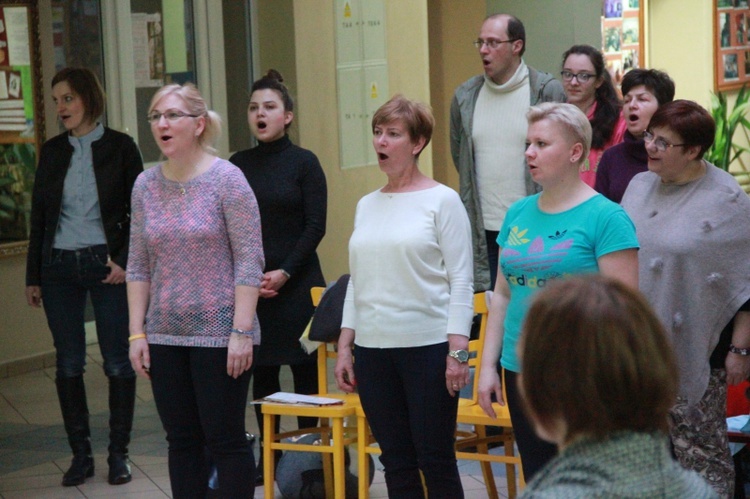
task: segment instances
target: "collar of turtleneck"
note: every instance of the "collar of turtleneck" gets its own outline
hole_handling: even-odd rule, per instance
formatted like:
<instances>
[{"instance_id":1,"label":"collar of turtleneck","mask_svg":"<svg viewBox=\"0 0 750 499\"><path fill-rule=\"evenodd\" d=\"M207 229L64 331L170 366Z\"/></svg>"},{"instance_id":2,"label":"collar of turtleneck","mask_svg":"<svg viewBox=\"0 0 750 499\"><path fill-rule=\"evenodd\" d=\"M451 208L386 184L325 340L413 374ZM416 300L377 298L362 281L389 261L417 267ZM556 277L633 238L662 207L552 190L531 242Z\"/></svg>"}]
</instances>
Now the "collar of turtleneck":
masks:
<instances>
[{"instance_id":1,"label":"collar of turtleneck","mask_svg":"<svg viewBox=\"0 0 750 499\"><path fill-rule=\"evenodd\" d=\"M259 151L267 153L276 153L288 148L292 143L287 133L284 136L274 141L268 142L259 142L257 147Z\"/></svg>"},{"instance_id":2,"label":"collar of turtleneck","mask_svg":"<svg viewBox=\"0 0 750 499\"><path fill-rule=\"evenodd\" d=\"M516 71L507 82L500 84L495 83L493 80L486 75L484 77L485 83L485 87L496 93L509 93L519 88L528 82L528 71L526 66L522 59Z\"/></svg>"},{"instance_id":3,"label":"collar of turtleneck","mask_svg":"<svg viewBox=\"0 0 750 499\"><path fill-rule=\"evenodd\" d=\"M645 148L645 144L643 138L637 138L628 131L626 131L624 137L624 142L626 150L632 157L641 162L647 163L648 159L648 155Z\"/></svg>"}]
</instances>

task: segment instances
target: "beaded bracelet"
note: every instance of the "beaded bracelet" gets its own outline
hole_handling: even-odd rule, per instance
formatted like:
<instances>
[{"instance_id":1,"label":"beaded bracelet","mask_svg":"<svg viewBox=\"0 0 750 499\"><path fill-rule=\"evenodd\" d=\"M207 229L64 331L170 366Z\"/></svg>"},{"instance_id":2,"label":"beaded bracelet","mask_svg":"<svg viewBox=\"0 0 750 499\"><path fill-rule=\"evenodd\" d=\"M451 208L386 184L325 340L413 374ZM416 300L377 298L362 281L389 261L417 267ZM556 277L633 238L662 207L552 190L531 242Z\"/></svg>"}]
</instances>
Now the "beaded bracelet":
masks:
<instances>
[{"instance_id":1,"label":"beaded bracelet","mask_svg":"<svg viewBox=\"0 0 750 499\"><path fill-rule=\"evenodd\" d=\"M733 345L730 344L729 351L732 353L743 356L749 356L750 354L750 348L738 348Z\"/></svg>"},{"instance_id":2,"label":"beaded bracelet","mask_svg":"<svg viewBox=\"0 0 750 499\"><path fill-rule=\"evenodd\" d=\"M138 334L130 336L129 335L128 341L131 342L132 342L138 339L144 339L147 337L146 334L140 333L142 334Z\"/></svg>"}]
</instances>

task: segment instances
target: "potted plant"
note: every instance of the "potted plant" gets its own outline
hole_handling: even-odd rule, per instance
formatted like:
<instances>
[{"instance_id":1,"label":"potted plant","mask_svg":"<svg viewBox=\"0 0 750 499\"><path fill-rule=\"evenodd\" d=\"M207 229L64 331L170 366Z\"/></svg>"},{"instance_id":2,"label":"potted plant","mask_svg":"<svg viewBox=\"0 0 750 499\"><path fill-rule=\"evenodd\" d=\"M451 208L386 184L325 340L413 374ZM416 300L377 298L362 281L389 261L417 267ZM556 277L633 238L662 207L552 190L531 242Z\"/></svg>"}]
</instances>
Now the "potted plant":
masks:
<instances>
[{"instance_id":1,"label":"potted plant","mask_svg":"<svg viewBox=\"0 0 750 499\"><path fill-rule=\"evenodd\" d=\"M35 148L33 144L27 143L0 145L0 240L22 240L28 237L31 194L35 171Z\"/></svg>"},{"instance_id":2,"label":"potted plant","mask_svg":"<svg viewBox=\"0 0 750 499\"><path fill-rule=\"evenodd\" d=\"M705 159L725 171L729 171L730 165L737 162L740 169L732 172L745 191L750 193L750 174L741 159L742 154L750 151L749 149L734 142L734 135L738 129L742 129L747 141L750 142L748 131L750 124L746 116L750 108L750 93L744 85L737 95L736 100L731 110L725 93L719 92L711 95L711 107L710 111L716 123L716 131L714 143L705 154Z\"/></svg>"}]
</instances>

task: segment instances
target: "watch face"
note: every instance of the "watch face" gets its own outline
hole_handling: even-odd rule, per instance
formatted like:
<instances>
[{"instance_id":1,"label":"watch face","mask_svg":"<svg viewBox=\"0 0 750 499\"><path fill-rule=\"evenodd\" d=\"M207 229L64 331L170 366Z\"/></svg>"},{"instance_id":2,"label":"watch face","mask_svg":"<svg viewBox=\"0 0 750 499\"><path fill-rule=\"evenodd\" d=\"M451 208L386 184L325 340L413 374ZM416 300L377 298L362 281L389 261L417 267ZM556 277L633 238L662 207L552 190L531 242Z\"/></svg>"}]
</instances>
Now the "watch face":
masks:
<instances>
[{"instance_id":1,"label":"watch face","mask_svg":"<svg viewBox=\"0 0 750 499\"><path fill-rule=\"evenodd\" d=\"M451 356L457 359L459 362L464 363L468 361L469 355L467 351L465 350L458 350L451 352Z\"/></svg>"}]
</instances>

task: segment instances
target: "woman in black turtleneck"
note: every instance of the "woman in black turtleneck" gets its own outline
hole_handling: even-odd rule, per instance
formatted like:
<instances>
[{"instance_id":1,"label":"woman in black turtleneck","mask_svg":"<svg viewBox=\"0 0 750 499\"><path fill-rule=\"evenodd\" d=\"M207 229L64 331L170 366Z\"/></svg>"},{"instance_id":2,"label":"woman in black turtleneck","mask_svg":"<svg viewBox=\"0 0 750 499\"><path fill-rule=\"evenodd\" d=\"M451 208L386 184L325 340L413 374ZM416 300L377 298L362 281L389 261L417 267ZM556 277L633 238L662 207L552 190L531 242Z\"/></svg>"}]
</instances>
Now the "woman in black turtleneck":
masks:
<instances>
[{"instance_id":1,"label":"woman in black turtleneck","mask_svg":"<svg viewBox=\"0 0 750 499\"><path fill-rule=\"evenodd\" d=\"M316 250L326 231L327 191L325 175L315 154L292 143L286 132L293 119L293 101L279 73L270 69L268 74L253 83L248 111L249 127L259 143L257 147L234 154L229 160L242 169L256 196L260 211L266 266L257 308L262 338L254 359L253 398L258 399L280 390L279 375L281 365L290 365L296 393L306 394L317 393L317 375L316 356L306 354L298 341L313 313L310 292L311 287L325 285ZM299 428L313 426L317 421L298 417ZM256 415L262 432L261 405L256 405ZM262 467L259 463L259 483Z\"/></svg>"}]
</instances>

